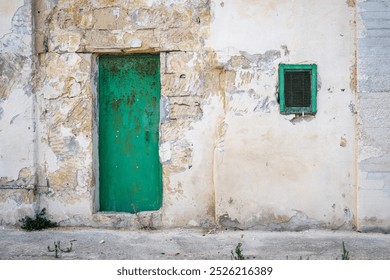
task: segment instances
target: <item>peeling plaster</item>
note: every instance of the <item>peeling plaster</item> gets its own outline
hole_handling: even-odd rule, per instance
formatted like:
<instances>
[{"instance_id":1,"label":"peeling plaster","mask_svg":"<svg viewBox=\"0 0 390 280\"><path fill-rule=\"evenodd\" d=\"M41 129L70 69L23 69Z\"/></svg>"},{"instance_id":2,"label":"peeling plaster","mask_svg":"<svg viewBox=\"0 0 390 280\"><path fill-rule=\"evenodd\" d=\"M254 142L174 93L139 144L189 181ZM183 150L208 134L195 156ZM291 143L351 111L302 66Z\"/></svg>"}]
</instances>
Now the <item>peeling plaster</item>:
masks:
<instances>
[{"instance_id":1,"label":"peeling plaster","mask_svg":"<svg viewBox=\"0 0 390 280\"><path fill-rule=\"evenodd\" d=\"M6 33L11 32L12 24L12 19L11 15L13 16L18 8L22 6L23 6L24 0L16 0L14 1L1 1L0 4L0 40L2 39L1 37L3 37Z\"/></svg>"},{"instance_id":2,"label":"peeling plaster","mask_svg":"<svg viewBox=\"0 0 390 280\"><path fill-rule=\"evenodd\" d=\"M166 142L161 144L160 145L159 151L160 155L160 160L162 164L166 164L171 162L172 154L171 148L171 144L169 142Z\"/></svg>"},{"instance_id":3,"label":"peeling plaster","mask_svg":"<svg viewBox=\"0 0 390 280\"><path fill-rule=\"evenodd\" d=\"M356 3L356 0L347 0L346 3L347 3L349 7L355 7Z\"/></svg>"}]
</instances>

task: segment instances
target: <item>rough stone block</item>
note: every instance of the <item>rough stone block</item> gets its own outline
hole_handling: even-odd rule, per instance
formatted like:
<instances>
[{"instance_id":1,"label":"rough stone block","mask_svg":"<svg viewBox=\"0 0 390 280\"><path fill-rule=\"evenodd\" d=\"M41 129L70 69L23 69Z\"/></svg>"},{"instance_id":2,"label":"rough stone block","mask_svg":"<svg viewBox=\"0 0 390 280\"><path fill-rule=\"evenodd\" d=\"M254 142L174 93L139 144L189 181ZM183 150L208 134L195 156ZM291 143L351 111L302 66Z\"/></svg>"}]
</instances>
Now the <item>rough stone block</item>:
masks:
<instances>
[{"instance_id":1,"label":"rough stone block","mask_svg":"<svg viewBox=\"0 0 390 280\"><path fill-rule=\"evenodd\" d=\"M201 102L199 98L189 97L171 97L169 98L170 104L170 110L169 114L170 118L174 120L177 119L189 118L194 119L199 119L201 118L203 113L201 107Z\"/></svg>"},{"instance_id":2,"label":"rough stone block","mask_svg":"<svg viewBox=\"0 0 390 280\"><path fill-rule=\"evenodd\" d=\"M48 50L52 52L64 53L67 52L75 52L79 50L81 42L82 36L80 33L70 32L61 32L60 34L51 36L48 47ZM43 51L41 47L40 49L41 53Z\"/></svg>"},{"instance_id":3,"label":"rough stone block","mask_svg":"<svg viewBox=\"0 0 390 280\"><path fill-rule=\"evenodd\" d=\"M125 11L118 7L113 7L115 8L106 8L98 9L94 10L93 15L93 21L95 22L93 26L95 29L102 30L100 29L107 30L115 30L122 29L125 27L126 23L126 15Z\"/></svg>"},{"instance_id":4,"label":"rough stone block","mask_svg":"<svg viewBox=\"0 0 390 280\"><path fill-rule=\"evenodd\" d=\"M109 31L105 30L87 30L85 35L85 39L83 40L82 41L83 48L87 51L92 52L97 51L101 49L108 49L110 48L115 49L119 49L118 44L119 40L117 36L113 33Z\"/></svg>"}]
</instances>

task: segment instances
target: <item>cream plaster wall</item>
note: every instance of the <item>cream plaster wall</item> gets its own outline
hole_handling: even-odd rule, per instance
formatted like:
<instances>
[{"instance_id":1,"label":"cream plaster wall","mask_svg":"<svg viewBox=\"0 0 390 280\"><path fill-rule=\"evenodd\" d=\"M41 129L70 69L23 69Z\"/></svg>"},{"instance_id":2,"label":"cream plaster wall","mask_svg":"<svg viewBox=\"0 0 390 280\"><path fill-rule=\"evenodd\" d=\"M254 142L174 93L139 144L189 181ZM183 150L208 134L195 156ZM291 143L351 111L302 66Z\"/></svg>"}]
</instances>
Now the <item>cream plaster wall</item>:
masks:
<instances>
[{"instance_id":1,"label":"cream plaster wall","mask_svg":"<svg viewBox=\"0 0 390 280\"><path fill-rule=\"evenodd\" d=\"M318 227L339 228L352 228L355 224L356 213L355 128L355 115L353 109L355 102L355 89L351 81L355 62L354 51L354 9L343 1L213 1L211 31L208 46L216 51L219 65L236 73L233 85L227 89L223 98L224 112L220 117L221 139L215 155L216 216L222 225L238 227L258 227L274 229L298 229ZM279 63L315 63L318 67L318 113L314 116L298 117L280 114L276 97L278 84L277 71Z\"/></svg>"}]
</instances>

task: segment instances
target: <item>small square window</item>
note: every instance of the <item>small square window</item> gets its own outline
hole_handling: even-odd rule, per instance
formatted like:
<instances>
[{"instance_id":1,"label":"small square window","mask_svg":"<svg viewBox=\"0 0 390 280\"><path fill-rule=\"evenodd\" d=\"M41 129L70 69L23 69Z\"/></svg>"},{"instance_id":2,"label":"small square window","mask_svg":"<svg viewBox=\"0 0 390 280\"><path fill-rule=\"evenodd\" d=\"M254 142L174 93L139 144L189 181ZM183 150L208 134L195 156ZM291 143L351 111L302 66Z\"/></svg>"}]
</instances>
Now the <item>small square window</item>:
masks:
<instances>
[{"instance_id":1,"label":"small square window","mask_svg":"<svg viewBox=\"0 0 390 280\"><path fill-rule=\"evenodd\" d=\"M280 111L283 114L305 113L312 114L316 113L317 109L316 103L317 87L317 66L314 64L279 64L279 89Z\"/></svg>"}]
</instances>

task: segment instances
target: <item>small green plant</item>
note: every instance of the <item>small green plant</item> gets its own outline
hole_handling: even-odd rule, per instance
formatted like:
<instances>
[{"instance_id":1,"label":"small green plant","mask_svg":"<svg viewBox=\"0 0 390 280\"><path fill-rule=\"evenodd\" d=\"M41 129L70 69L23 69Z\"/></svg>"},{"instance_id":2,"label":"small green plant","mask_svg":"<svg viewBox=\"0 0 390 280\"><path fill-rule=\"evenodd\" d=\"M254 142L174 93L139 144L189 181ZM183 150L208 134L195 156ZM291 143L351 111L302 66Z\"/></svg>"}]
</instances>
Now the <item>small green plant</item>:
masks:
<instances>
[{"instance_id":1,"label":"small green plant","mask_svg":"<svg viewBox=\"0 0 390 280\"><path fill-rule=\"evenodd\" d=\"M242 253L242 248L241 250L242 244L243 243L238 243L236 247L234 253L232 249L231 254L231 259L234 260L245 260L245 258L243 254Z\"/></svg>"},{"instance_id":2,"label":"small green plant","mask_svg":"<svg viewBox=\"0 0 390 280\"><path fill-rule=\"evenodd\" d=\"M19 221L23 224L21 224L21 228L28 231L36 231L49 228L57 227L59 225L55 222L53 222L46 218L46 210L44 207L40 212L35 215L35 219L28 216L27 216Z\"/></svg>"},{"instance_id":3,"label":"small green plant","mask_svg":"<svg viewBox=\"0 0 390 280\"><path fill-rule=\"evenodd\" d=\"M343 240L342 244L343 250L341 257L342 260L350 260L349 256L349 252L350 251L346 250L345 245Z\"/></svg>"}]
</instances>

